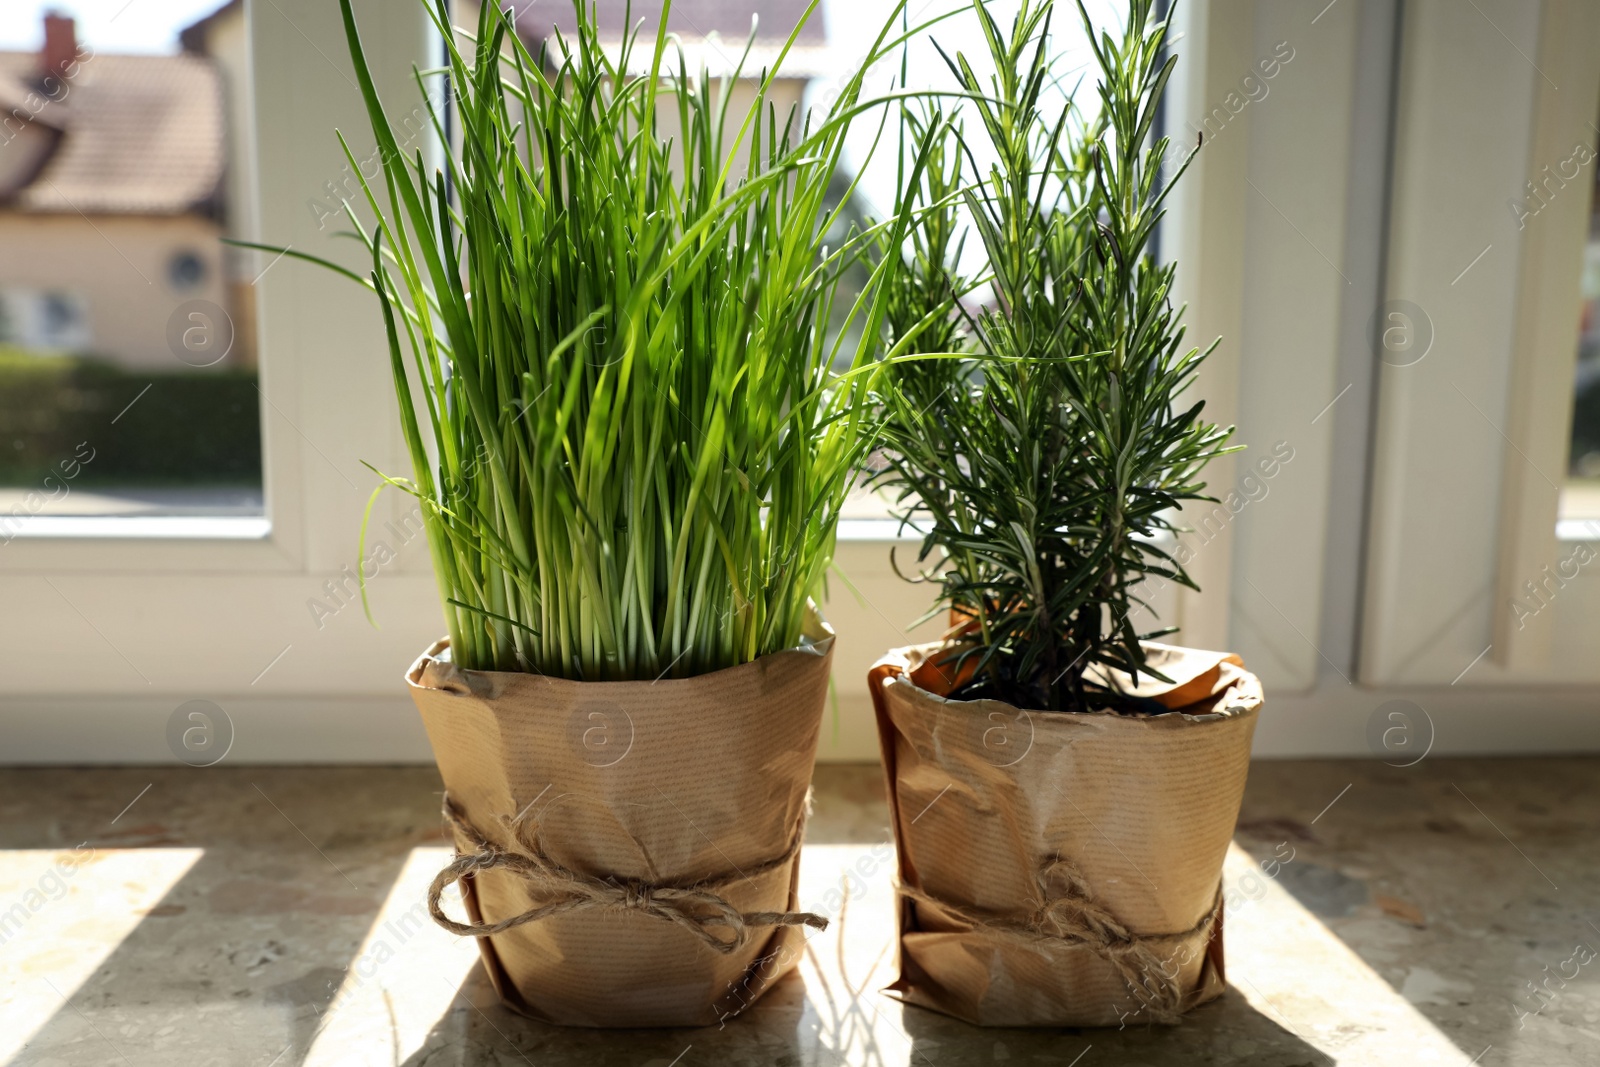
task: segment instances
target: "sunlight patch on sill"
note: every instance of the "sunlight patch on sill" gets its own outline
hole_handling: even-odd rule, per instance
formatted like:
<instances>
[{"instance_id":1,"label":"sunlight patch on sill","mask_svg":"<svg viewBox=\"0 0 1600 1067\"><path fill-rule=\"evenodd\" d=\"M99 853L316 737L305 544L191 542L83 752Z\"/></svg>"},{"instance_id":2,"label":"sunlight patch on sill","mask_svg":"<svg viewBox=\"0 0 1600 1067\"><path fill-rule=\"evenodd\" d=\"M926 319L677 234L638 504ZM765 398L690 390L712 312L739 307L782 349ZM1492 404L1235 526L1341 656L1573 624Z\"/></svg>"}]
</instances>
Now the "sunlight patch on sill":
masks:
<instances>
[{"instance_id":1,"label":"sunlight patch on sill","mask_svg":"<svg viewBox=\"0 0 1600 1067\"><path fill-rule=\"evenodd\" d=\"M1224 864L1224 891L1238 902L1226 916L1224 927L1230 995L1241 995L1254 1008L1339 1062L1368 1064L1423 1063L1449 1067L1467 1067L1476 1062L1275 879L1266 876L1251 855L1233 843ZM1342 1020L1361 1020L1358 1027L1344 1026Z\"/></svg>"},{"instance_id":2,"label":"sunlight patch on sill","mask_svg":"<svg viewBox=\"0 0 1600 1067\"><path fill-rule=\"evenodd\" d=\"M96 849L85 844L79 851L71 848L0 851L0 947L4 952L7 990L0 994L0 1063L13 1062L57 1013L73 1011L67 1003L202 857L203 848ZM40 1013L41 1003L53 1009Z\"/></svg>"},{"instance_id":3,"label":"sunlight patch on sill","mask_svg":"<svg viewBox=\"0 0 1600 1067\"><path fill-rule=\"evenodd\" d=\"M456 936L440 928L428 914L426 902L430 880L454 858L453 849L443 846L413 847L329 1005L321 1010L318 1028L302 1066L335 1065L363 1061L377 1048L391 1051L394 1063L407 1062L428 1044L429 1035L439 1018L447 1012L463 982L480 957L474 938ZM459 921L467 921L456 887L450 888L442 900L445 912Z\"/></svg>"}]
</instances>

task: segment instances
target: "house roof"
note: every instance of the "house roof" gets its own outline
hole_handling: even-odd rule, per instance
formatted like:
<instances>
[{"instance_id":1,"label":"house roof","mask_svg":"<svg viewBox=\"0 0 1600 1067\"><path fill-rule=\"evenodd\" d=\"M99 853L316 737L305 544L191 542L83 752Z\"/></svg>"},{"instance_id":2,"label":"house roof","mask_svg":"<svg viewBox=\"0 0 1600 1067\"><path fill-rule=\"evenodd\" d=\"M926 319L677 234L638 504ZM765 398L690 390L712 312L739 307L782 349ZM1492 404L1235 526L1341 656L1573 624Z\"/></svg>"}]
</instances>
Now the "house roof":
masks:
<instances>
[{"instance_id":1,"label":"house roof","mask_svg":"<svg viewBox=\"0 0 1600 1067\"><path fill-rule=\"evenodd\" d=\"M218 25L236 17L243 17L243 0L229 0L209 14L182 29L179 34L180 45L185 52L203 54L208 53L208 38L212 30Z\"/></svg>"},{"instance_id":2,"label":"house roof","mask_svg":"<svg viewBox=\"0 0 1600 1067\"><path fill-rule=\"evenodd\" d=\"M42 169L18 190L0 190L5 208L39 213L128 214L180 214L208 208L217 194L225 160L222 89L218 73L208 60L188 55L162 56L91 54L81 61L77 75L67 80L68 92L57 101L47 101L33 116L32 121L62 134ZM24 102L35 92L40 59L35 52L0 52L0 94L8 115L21 103L23 117L31 110Z\"/></svg>"}]
</instances>

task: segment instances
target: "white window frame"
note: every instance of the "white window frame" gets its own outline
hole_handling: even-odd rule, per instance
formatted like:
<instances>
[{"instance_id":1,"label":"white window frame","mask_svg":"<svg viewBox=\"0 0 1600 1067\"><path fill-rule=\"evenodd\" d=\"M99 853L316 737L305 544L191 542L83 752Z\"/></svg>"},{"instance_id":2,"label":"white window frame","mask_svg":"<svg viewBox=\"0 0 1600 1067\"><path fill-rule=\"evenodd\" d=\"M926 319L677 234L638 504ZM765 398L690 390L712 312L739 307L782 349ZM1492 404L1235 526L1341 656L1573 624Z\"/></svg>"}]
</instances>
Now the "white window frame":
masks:
<instances>
[{"instance_id":1,"label":"white window frame","mask_svg":"<svg viewBox=\"0 0 1600 1067\"><path fill-rule=\"evenodd\" d=\"M0 697L0 733L7 761L172 761L165 739L166 718L187 699L211 699L235 721L237 760L425 759L426 741L399 681L406 664L393 648L420 649L441 630L439 604L420 539L372 583L373 605L386 629L369 628L357 603L318 623L309 601L339 604L322 587L358 560L357 533L373 480L360 463L405 472L376 304L353 284L304 263L262 256L258 291L265 502L268 519L34 519L26 532L0 547L0 640L6 650L7 685ZM253 73L260 212L248 234L364 266L354 242L332 240L309 206L347 173L334 128L343 129L358 153L371 149L369 125L351 72L338 5L316 0L252 0L246 5ZM401 114L417 99L410 69L436 60L432 29L420 5L357 0L364 39L386 102ZM405 511L398 499L375 511L375 530Z\"/></svg>"},{"instance_id":2,"label":"white window frame","mask_svg":"<svg viewBox=\"0 0 1600 1067\"><path fill-rule=\"evenodd\" d=\"M1405 298L1428 307L1450 307L1450 282L1483 246L1453 248L1467 221L1502 213L1530 155L1544 151L1528 131L1561 124L1525 55L1554 76L1562 103L1593 122L1593 74L1560 66L1593 64L1600 53L1592 6L1518 0L1368 0L1330 5L1256 0L1200 0L1179 5L1179 63L1168 127L1175 130L1244 92L1240 79L1282 40L1298 51L1264 96L1236 109L1177 193L1172 247L1193 341L1224 340L1199 383L1210 419L1239 426L1239 440L1257 450L1288 439L1298 454L1261 506L1250 505L1216 540L1195 572L1206 593L1185 598L1181 614L1185 643L1236 650L1265 681L1268 700L1255 740L1258 756L1387 756L1370 742L1369 725L1390 700L1411 701L1436 755L1600 750L1600 715L1595 715L1600 611L1589 570L1557 597L1541 620L1552 628L1549 657L1479 655L1492 640L1491 608L1528 564L1503 565L1501 550L1538 554L1555 546L1555 496L1535 508L1502 483L1512 449L1452 392L1458 411L1433 410L1432 394L1376 360L1370 324L1385 299ZM1453 341L1474 400L1506 395L1489 387L1534 372L1520 361L1535 350L1547 359L1521 403L1546 417L1513 424L1504 403L1489 412L1522 449L1543 448L1541 467L1559 473L1565 461L1565 413L1569 411L1578 261L1556 238L1550 246L1516 247L1465 310L1486 320ZM1486 106L1468 89L1489 74L1521 67L1521 87ZM1455 470L1459 480L1441 509L1427 491L1436 470ZM1478 430L1469 449L1480 469L1450 465L1452 444ZM1567 241L1581 234L1587 195L1573 195ZM1227 489L1236 477L1225 462L1207 470L1214 485ZM1445 367L1438 343L1421 370ZM1485 587L1467 604L1458 603L1468 584Z\"/></svg>"},{"instance_id":3,"label":"white window frame","mask_svg":"<svg viewBox=\"0 0 1600 1067\"><path fill-rule=\"evenodd\" d=\"M1545 613L1546 645L1516 641L1472 664L1494 630L1491 603L1554 542L1554 502L1515 470L1513 451L1497 438L1458 512L1441 515L1406 503L1429 469L1407 435L1426 424L1446 436L1490 428L1431 409L1428 395L1373 369L1366 322L1383 295L1446 307L1450 278L1470 257L1440 239L1476 202L1462 190L1483 148L1429 129L1429 109L1452 83L1438 64L1449 48L1508 48L1494 27L1462 28L1454 0L1407 0L1367 0L1324 7L1262 0L1199 0L1179 5L1178 67L1167 119L1173 135L1220 103L1279 41L1291 42L1297 57L1208 144L1176 196L1164 251L1176 257L1192 343L1224 338L1198 386L1211 420L1237 424L1252 452L1216 463L1207 474L1221 496L1279 439L1297 450L1267 498L1242 510L1197 557L1192 570L1206 592L1169 603L1185 644L1238 651L1268 684L1258 755L1369 755L1365 724L1386 699L1413 699L1443 724L1434 752L1533 751L1600 746L1592 649L1600 617L1590 574ZM213 700L234 720L233 761L426 761L430 754L399 677L409 660L443 629L434 582L419 538L371 586L377 631L347 602L320 629L308 605L357 558L356 534L372 480L360 461L405 473L378 314L368 294L309 265L273 263L259 284L266 500L271 530L233 538L178 520L120 520L140 527L49 527L0 548L0 635L8 683L0 697L0 757L9 762L171 762L165 723L185 700ZM321 0L250 0L262 238L363 265L353 243L331 243L310 207L344 171L333 127L370 151L369 127L349 70L337 5ZM1529 414L1547 410L1551 391L1570 390L1576 259L1566 294L1559 276L1580 223L1551 217L1548 235L1523 242L1479 302L1494 325L1458 345L1480 405L1495 381L1523 383L1495 415L1516 445L1559 471L1566 434ZM841 637L836 654L837 716L824 731L823 758L875 759L878 741L863 681L868 664L890 646L938 636L938 622L907 632L929 602L928 589L903 582L889 567L890 530L877 523L843 525L836 562L862 599L834 580L826 610ZM1542 93L1530 71L1522 95L1500 101L1507 130L1535 115L1532 135L1506 141L1516 176L1583 107L1592 121L1600 72L1567 73L1600 55L1600 18L1582 5L1478 0L1486 16L1556 78L1560 93ZM366 43L391 114L403 114L416 98L409 68L434 62L433 36L419 7L389 0L356 0ZM1403 32L1393 191L1370 191L1373 167L1373 72L1391 68L1394 32ZM1401 654L1450 596L1468 574L1491 576L1496 587L1447 619L1447 639L1421 656ZM376 527L409 511L398 496L380 503ZM1586 213L1586 195L1550 209ZM915 541L898 542L903 565L914 559ZM1450 557L1443 567L1416 555L1430 549ZM1387 261L1387 291L1379 292L1377 260Z\"/></svg>"},{"instance_id":4,"label":"white window frame","mask_svg":"<svg viewBox=\"0 0 1600 1067\"><path fill-rule=\"evenodd\" d=\"M1439 0L1406 4L1388 268L1388 296L1431 309L1436 331L1433 353L1414 367L1385 367L1380 379L1362 674L1369 683L1477 688L1574 686L1600 682L1600 664L1591 651L1600 635L1600 584L1591 565L1555 585L1545 607L1526 617L1512 607L1530 581L1541 581L1579 546L1565 539L1585 532L1571 524L1558 528L1559 488L1567 466L1583 243L1587 232L1594 159L1531 218L1519 218L1510 205L1546 165L1555 168L1581 144L1594 152L1600 84L1600 10L1592 5L1498 1L1478 12Z\"/></svg>"}]
</instances>

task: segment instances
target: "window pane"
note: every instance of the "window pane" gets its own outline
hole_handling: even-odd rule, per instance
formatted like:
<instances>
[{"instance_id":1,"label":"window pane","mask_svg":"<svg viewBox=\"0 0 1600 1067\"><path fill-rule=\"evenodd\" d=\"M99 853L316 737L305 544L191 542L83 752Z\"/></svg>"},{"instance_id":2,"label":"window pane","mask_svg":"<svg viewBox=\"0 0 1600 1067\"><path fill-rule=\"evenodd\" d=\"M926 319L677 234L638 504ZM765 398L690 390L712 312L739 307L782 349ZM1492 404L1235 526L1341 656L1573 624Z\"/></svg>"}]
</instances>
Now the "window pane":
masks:
<instances>
[{"instance_id":1,"label":"window pane","mask_svg":"<svg viewBox=\"0 0 1600 1067\"><path fill-rule=\"evenodd\" d=\"M1560 517L1564 520L1600 520L1600 173L1591 169L1591 205L1582 271L1581 294L1582 301L1577 348L1574 403L1568 471L1561 499Z\"/></svg>"},{"instance_id":2,"label":"window pane","mask_svg":"<svg viewBox=\"0 0 1600 1067\"><path fill-rule=\"evenodd\" d=\"M242 235L254 211L248 122L250 89L243 0L135 0L80 0L76 3L9 0L0 16L0 541L14 533L28 515L261 514L261 450L253 280L265 262L222 243L223 236Z\"/></svg>"}]
</instances>

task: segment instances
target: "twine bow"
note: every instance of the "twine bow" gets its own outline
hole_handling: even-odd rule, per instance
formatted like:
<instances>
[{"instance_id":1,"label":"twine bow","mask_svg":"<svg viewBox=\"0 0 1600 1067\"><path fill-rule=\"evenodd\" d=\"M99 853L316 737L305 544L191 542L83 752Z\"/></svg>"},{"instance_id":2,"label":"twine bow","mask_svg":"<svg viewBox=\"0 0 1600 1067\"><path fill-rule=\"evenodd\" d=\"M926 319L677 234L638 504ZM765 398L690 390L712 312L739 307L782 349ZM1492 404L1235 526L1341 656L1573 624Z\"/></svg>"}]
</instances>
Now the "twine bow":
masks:
<instances>
[{"instance_id":1,"label":"twine bow","mask_svg":"<svg viewBox=\"0 0 1600 1067\"><path fill-rule=\"evenodd\" d=\"M807 912L741 912L721 895L732 883L788 866L799 852L802 835L797 831L788 850L777 858L741 872L737 878L704 881L690 886L652 885L636 880L594 876L570 869L550 857L539 841L535 820L502 817L520 851L505 850L484 837L465 818L445 794L442 813L460 838L469 842L474 851L458 854L430 883L428 910L438 926L461 936L485 937L574 910L608 906L643 913L684 928L720 954L730 954L747 945L752 927L799 926L826 929L828 920ZM527 881L537 895L552 898L520 914L492 923L457 923L444 915L440 902L444 889L467 875L498 868Z\"/></svg>"},{"instance_id":2,"label":"twine bow","mask_svg":"<svg viewBox=\"0 0 1600 1067\"><path fill-rule=\"evenodd\" d=\"M1042 867L1037 876L1041 903L1025 920L985 915L936 898L919 889L902 884L897 886L898 895L953 915L978 930L1031 945L1045 939L1084 945L1111 964L1150 1017L1158 1023L1178 1022L1184 999L1172 953L1164 957L1157 952L1159 946L1178 944L1194 939L1208 940L1223 903L1220 884L1212 908L1189 930L1167 934L1139 935L1128 929L1112 912L1094 900L1086 880L1070 861L1058 857ZM1063 883L1064 892L1052 892L1052 879Z\"/></svg>"}]
</instances>

